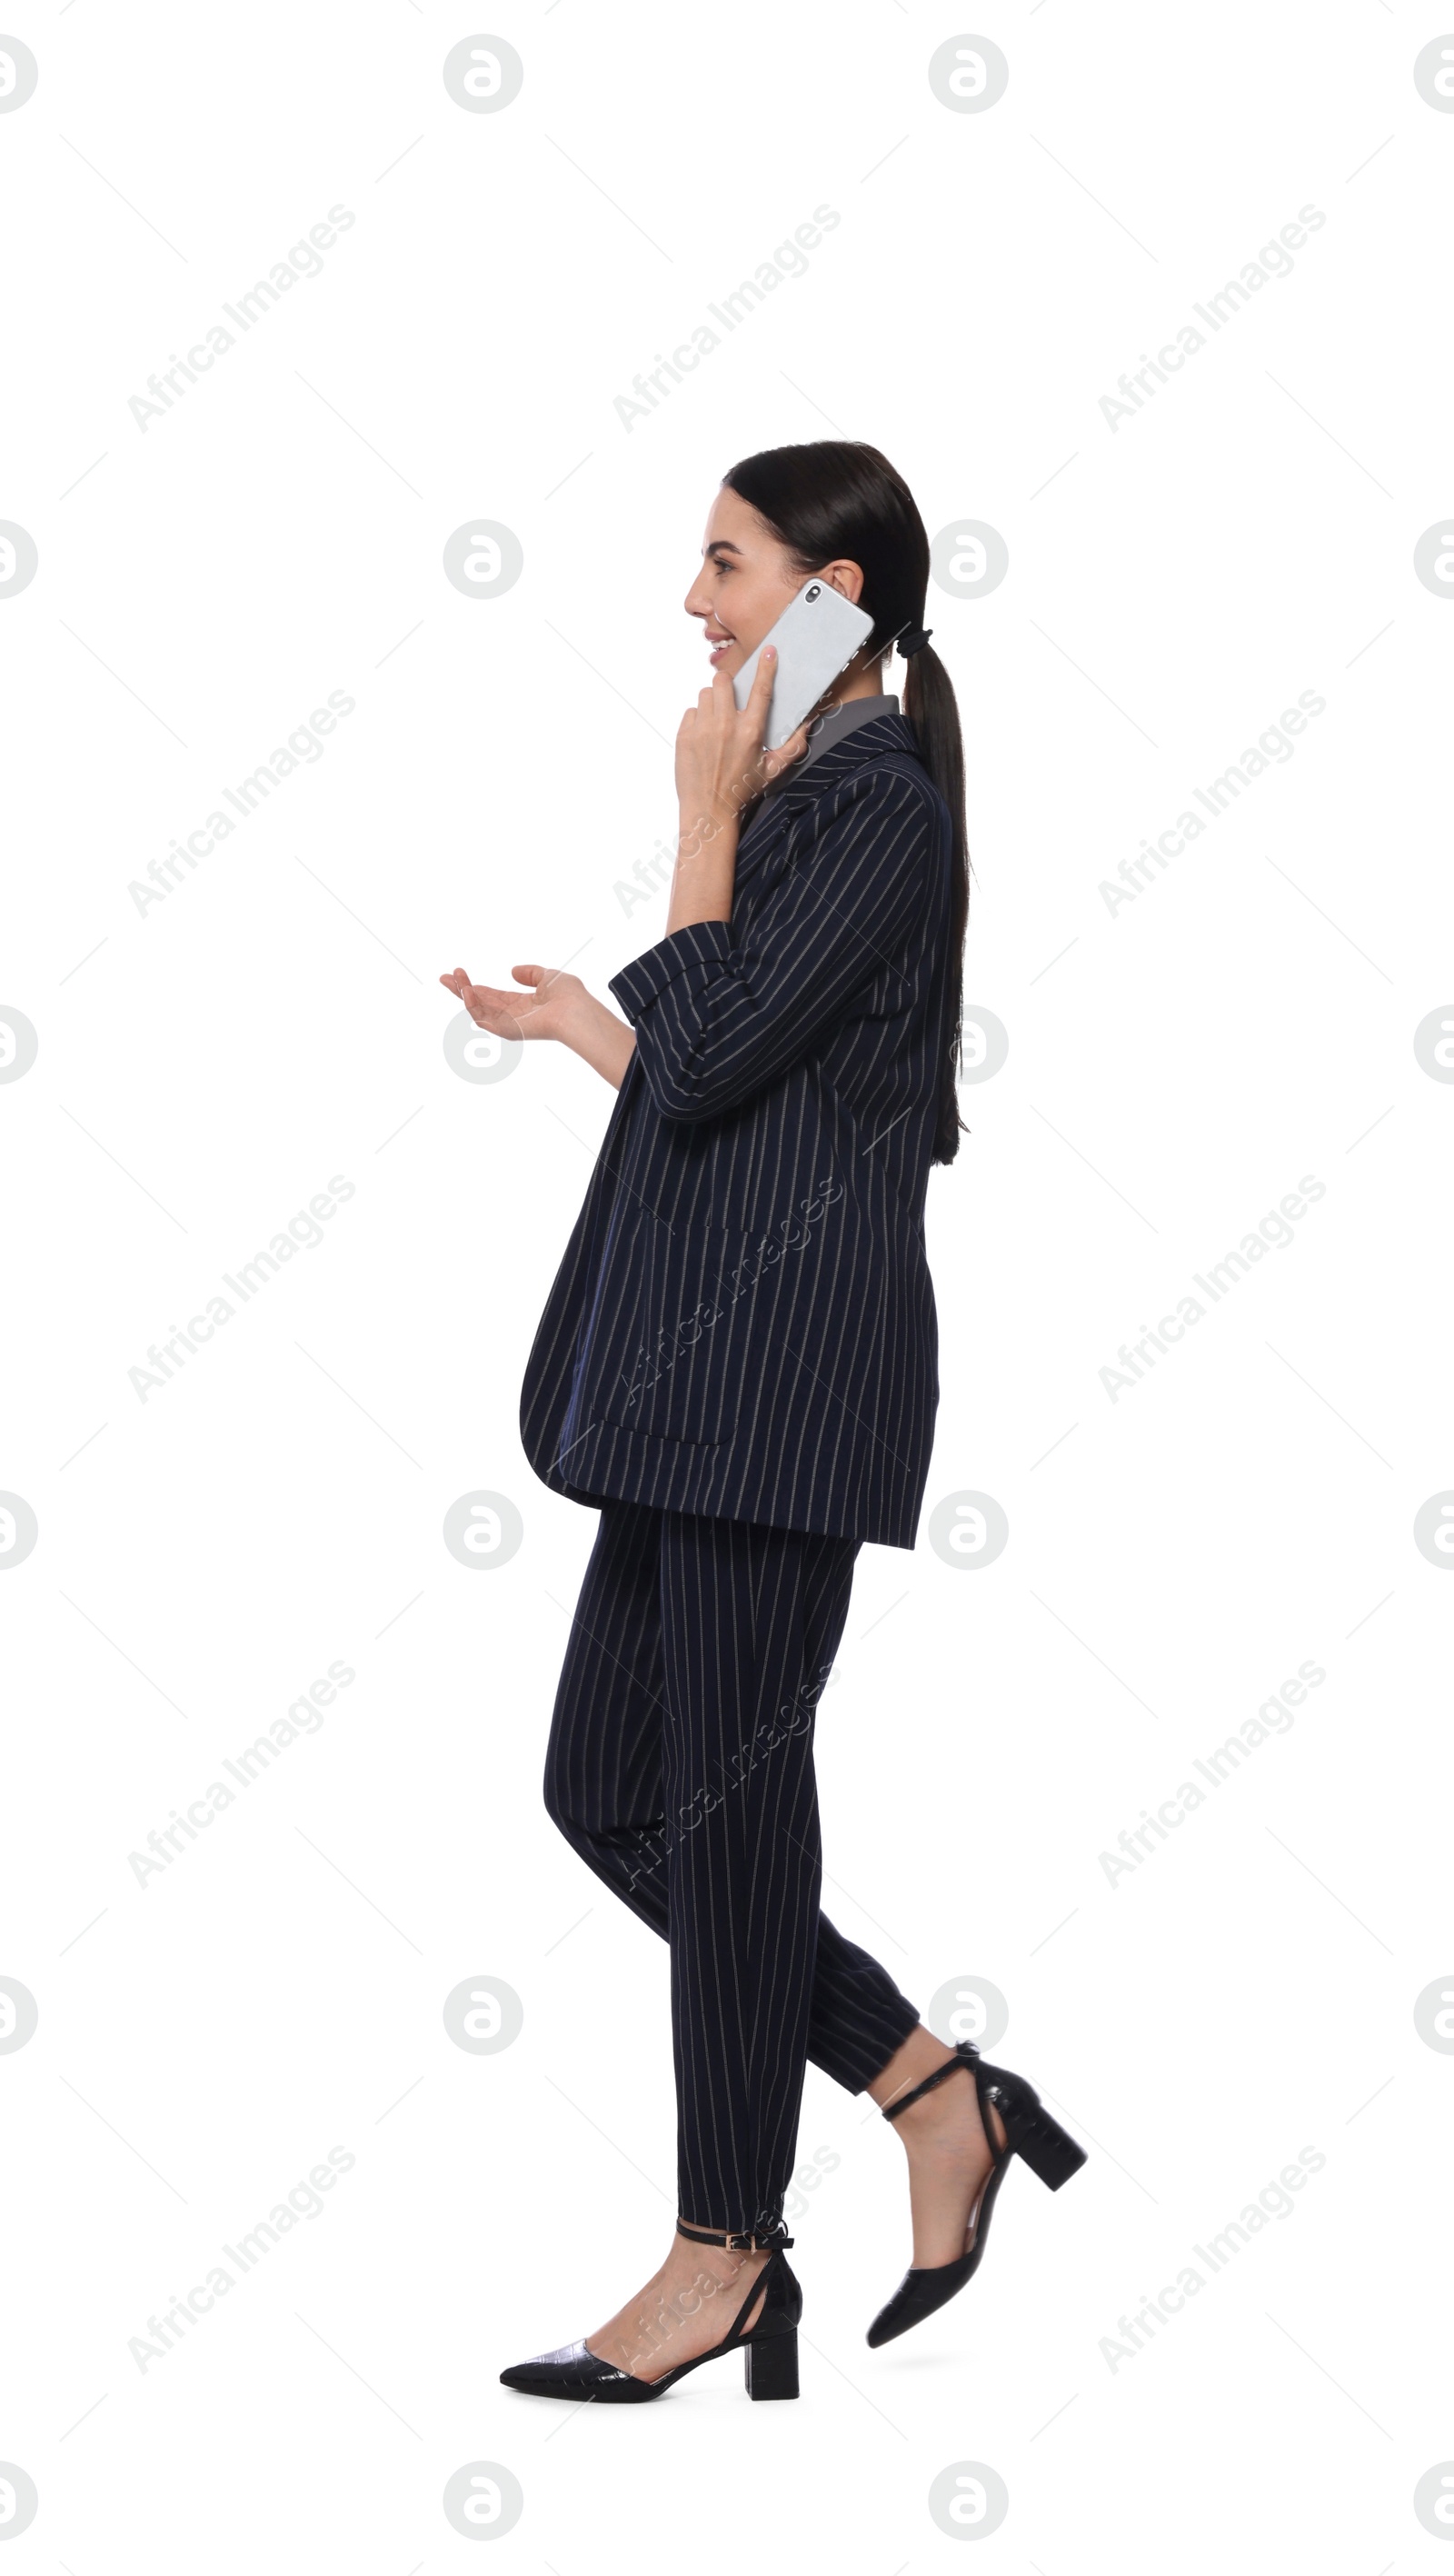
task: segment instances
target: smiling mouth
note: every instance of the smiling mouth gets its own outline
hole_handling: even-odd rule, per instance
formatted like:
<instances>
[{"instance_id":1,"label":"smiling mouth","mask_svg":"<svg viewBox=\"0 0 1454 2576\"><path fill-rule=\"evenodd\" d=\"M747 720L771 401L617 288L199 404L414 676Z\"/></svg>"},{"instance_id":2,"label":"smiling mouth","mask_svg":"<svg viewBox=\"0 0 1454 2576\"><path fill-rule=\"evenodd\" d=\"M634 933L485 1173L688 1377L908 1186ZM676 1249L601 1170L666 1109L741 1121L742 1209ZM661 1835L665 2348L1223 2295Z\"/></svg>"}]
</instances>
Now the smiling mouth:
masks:
<instances>
[{"instance_id":1,"label":"smiling mouth","mask_svg":"<svg viewBox=\"0 0 1454 2576\"><path fill-rule=\"evenodd\" d=\"M709 648L709 658L714 666L718 664L729 650L735 645L736 638L728 632L715 637L709 630L704 636Z\"/></svg>"}]
</instances>

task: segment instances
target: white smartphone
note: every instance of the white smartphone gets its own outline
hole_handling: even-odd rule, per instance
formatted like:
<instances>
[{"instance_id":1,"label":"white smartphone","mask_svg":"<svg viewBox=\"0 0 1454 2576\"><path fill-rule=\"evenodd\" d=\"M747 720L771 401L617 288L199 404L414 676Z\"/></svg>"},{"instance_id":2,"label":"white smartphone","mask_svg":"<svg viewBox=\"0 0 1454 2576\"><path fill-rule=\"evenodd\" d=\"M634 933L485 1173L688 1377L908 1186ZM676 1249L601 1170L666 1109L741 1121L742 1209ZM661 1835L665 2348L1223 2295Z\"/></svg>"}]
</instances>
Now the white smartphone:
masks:
<instances>
[{"instance_id":1,"label":"white smartphone","mask_svg":"<svg viewBox=\"0 0 1454 2576\"><path fill-rule=\"evenodd\" d=\"M733 679L734 699L739 711L745 707L765 644L774 645L778 658L764 741L767 748L777 750L787 741L871 633L874 620L822 578L811 576Z\"/></svg>"}]
</instances>

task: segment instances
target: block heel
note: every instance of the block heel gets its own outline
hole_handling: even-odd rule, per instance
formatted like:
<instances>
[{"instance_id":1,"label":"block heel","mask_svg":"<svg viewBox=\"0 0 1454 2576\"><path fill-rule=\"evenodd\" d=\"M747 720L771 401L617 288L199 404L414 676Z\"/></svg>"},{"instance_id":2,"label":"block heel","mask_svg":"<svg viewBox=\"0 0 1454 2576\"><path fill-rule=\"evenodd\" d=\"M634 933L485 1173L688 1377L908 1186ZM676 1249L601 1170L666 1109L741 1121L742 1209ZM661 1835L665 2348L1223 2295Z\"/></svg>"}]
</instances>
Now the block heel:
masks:
<instances>
[{"instance_id":1,"label":"block heel","mask_svg":"<svg viewBox=\"0 0 1454 2576\"><path fill-rule=\"evenodd\" d=\"M752 2400L795 2399L799 2396L797 2334L795 2328L747 2341L745 2348L745 2382L748 2395Z\"/></svg>"},{"instance_id":2,"label":"block heel","mask_svg":"<svg viewBox=\"0 0 1454 2576\"><path fill-rule=\"evenodd\" d=\"M912 2268L869 2327L866 2341L875 2348L893 2339L943 2307L972 2277L982 2258L994 2204L1004 2176L1017 2153L1048 2189L1057 2190L1086 2162L1086 2152L1044 2107L1034 2089L1019 2075L983 2061L973 2043L959 2042L952 2057L883 2112L890 2121L963 2066L972 2073L992 2165L983 2190L970 2216L964 2254L940 2266ZM997 2110L1004 2127L1004 2146L996 2146L990 2113Z\"/></svg>"},{"instance_id":3,"label":"block heel","mask_svg":"<svg viewBox=\"0 0 1454 2576\"><path fill-rule=\"evenodd\" d=\"M1001 2110L1008 2146L1051 2192L1060 2189L1086 2161L1086 2152L1045 2109L1030 2087L1014 2079L1013 2088L1004 2086L990 2086L988 2098Z\"/></svg>"}]
</instances>

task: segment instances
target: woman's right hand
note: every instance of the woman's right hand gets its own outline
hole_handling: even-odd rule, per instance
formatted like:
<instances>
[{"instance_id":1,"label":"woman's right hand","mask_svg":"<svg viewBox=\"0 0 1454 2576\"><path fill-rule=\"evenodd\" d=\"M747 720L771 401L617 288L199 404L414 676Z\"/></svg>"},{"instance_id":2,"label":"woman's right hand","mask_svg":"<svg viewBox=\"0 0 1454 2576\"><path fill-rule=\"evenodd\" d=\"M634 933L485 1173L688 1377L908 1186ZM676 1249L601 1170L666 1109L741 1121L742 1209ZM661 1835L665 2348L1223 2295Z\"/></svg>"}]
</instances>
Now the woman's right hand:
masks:
<instances>
[{"instance_id":1,"label":"woman's right hand","mask_svg":"<svg viewBox=\"0 0 1454 2576\"><path fill-rule=\"evenodd\" d=\"M553 1037L579 1055L613 1087L619 1089L635 1048L634 1032L591 994L580 978L567 972L527 963L511 968L518 992L473 985L464 967L440 976L440 983L461 1001L477 1025L506 1041Z\"/></svg>"},{"instance_id":2,"label":"woman's right hand","mask_svg":"<svg viewBox=\"0 0 1454 2576\"><path fill-rule=\"evenodd\" d=\"M535 964L520 964L511 969L516 985L525 989L515 992L473 984L463 966L440 976L440 982L462 1002L475 1023L501 1039L555 1038L569 1045L590 997L581 979L562 970L550 970Z\"/></svg>"}]
</instances>

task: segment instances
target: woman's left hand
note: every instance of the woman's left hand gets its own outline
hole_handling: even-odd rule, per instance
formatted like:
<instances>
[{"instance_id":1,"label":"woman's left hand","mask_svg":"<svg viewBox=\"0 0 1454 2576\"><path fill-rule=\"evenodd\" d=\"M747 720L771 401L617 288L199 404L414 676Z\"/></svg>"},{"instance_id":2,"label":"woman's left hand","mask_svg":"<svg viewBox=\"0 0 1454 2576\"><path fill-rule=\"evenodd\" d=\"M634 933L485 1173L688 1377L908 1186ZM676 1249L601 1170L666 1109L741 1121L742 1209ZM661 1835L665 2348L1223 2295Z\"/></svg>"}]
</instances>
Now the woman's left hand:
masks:
<instances>
[{"instance_id":1,"label":"woman's left hand","mask_svg":"<svg viewBox=\"0 0 1454 2576\"><path fill-rule=\"evenodd\" d=\"M734 822L744 802L805 752L808 736L805 723L777 751L763 749L776 662L775 650L764 648L745 708L737 710L731 678L721 669L681 720L675 747L676 784L684 831Z\"/></svg>"}]
</instances>

